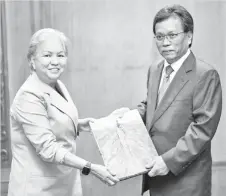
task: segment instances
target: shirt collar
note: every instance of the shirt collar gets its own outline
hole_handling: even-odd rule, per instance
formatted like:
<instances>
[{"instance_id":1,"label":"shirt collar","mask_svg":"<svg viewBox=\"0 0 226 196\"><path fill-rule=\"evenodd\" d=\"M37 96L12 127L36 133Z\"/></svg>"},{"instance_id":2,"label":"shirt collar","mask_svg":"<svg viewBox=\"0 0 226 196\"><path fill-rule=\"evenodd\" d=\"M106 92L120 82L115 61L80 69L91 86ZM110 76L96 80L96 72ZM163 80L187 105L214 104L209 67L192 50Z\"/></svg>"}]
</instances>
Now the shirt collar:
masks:
<instances>
[{"instance_id":1,"label":"shirt collar","mask_svg":"<svg viewBox=\"0 0 226 196\"><path fill-rule=\"evenodd\" d=\"M173 63L171 65L175 73L177 72L182 65L185 60L189 55L191 51L190 50L189 48L187 51L180 59ZM169 64L165 59L164 62L164 68L169 65Z\"/></svg>"}]
</instances>

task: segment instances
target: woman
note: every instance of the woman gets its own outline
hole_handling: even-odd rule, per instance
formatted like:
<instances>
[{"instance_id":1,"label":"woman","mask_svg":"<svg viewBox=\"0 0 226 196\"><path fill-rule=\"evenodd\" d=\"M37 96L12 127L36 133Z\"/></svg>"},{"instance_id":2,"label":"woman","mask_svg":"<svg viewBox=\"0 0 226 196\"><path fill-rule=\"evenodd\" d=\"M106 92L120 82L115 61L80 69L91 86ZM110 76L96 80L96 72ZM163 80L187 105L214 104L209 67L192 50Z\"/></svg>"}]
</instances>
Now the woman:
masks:
<instances>
[{"instance_id":1,"label":"woman","mask_svg":"<svg viewBox=\"0 0 226 196\"><path fill-rule=\"evenodd\" d=\"M11 122L12 162L9 186L8 195L11 196L68 196L78 196L82 195L79 169L85 174L91 173L101 180L110 185L113 185L119 180L103 166L95 164L91 164L85 160L75 155L76 153L76 144L75 140L78 132L85 131L90 129L89 124L90 119L78 119L77 110L66 88L62 82L58 80L64 70L67 63L67 56L68 52L67 43L67 39L63 33L53 29L41 29L32 36L28 53L28 59L31 70L31 74L22 86L18 91L11 107Z\"/></svg>"}]
</instances>

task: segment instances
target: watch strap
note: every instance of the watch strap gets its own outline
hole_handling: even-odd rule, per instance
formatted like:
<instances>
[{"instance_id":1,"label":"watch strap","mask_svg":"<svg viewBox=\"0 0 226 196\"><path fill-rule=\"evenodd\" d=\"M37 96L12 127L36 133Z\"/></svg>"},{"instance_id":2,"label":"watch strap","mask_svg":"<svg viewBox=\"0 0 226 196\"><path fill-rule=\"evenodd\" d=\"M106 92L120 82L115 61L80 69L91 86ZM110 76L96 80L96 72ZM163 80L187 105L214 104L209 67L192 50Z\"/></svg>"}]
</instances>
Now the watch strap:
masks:
<instances>
[{"instance_id":1,"label":"watch strap","mask_svg":"<svg viewBox=\"0 0 226 196\"><path fill-rule=\"evenodd\" d=\"M84 167L83 166L82 173L84 175L88 175L90 173L91 169L91 163L89 162L88 161Z\"/></svg>"}]
</instances>

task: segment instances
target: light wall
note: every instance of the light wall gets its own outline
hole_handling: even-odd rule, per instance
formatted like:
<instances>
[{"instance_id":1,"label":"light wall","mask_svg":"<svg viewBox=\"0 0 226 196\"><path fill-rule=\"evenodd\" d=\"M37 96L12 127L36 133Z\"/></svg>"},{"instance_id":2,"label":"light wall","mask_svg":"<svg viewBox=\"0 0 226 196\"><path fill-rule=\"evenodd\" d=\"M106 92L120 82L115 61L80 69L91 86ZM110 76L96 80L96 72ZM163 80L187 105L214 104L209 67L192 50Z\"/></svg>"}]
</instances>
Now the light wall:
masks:
<instances>
[{"instance_id":1,"label":"light wall","mask_svg":"<svg viewBox=\"0 0 226 196\"><path fill-rule=\"evenodd\" d=\"M223 95L225 100L226 94L226 52L225 48L226 44L226 26L224 25L226 20L226 4L222 1L207 1L189 0L191 1L149 0L76 0L74 1L7 1L6 6L8 60L9 72L9 83L10 101L12 101L16 92L28 75L29 71L26 59L26 54L30 37L36 30L46 27L52 27L61 30L68 36L71 41L69 53L69 64L62 79L68 88L78 108L81 117L101 117L107 115L115 109L123 106L132 107L139 103L146 96L146 76L148 67L158 56L153 37L152 28L153 17L160 8L170 3L179 3L187 8L193 16L195 24L194 40L192 49L195 54L206 61L214 65L220 74L223 88ZM141 181L140 177L127 181L121 183L115 187L110 188L91 177L83 177L84 194L88 196L105 195L113 196L131 195L138 195L140 191ZM224 149L226 149L226 132L224 131L226 124L226 107L224 103L221 121L216 135L213 141L213 160L216 162L226 162L226 154ZM101 162L96 146L90 134L83 134L78 140L79 155L95 162Z\"/></svg>"}]
</instances>

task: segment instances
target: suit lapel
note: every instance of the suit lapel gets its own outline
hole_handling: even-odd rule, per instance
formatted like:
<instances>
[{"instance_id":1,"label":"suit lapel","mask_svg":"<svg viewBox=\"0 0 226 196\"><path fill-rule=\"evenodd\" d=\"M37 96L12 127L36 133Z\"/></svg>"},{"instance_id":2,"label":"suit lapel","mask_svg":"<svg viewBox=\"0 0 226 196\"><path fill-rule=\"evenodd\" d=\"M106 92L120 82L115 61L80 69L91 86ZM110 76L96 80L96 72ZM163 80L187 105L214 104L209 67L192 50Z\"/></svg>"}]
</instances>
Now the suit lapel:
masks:
<instances>
[{"instance_id":1,"label":"suit lapel","mask_svg":"<svg viewBox=\"0 0 226 196\"><path fill-rule=\"evenodd\" d=\"M57 108L62 112L66 114L72 121L76 130L77 129L78 119L78 115L77 110L66 88L61 81L58 80L56 86L57 90L62 94L60 94L55 90L48 85L42 82L34 72L30 77L31 83L33 87L37 85L37 89L42 91L43 92L49 97L48 101L50 101L50 104Z\"/></svg>"},{"instance_id":2,"label":"suit lapel","mask_svg":"<svg viewBox=\"0 0 226 196\"><path fill-rule=\"evenodd\" d=\"M178 94L189 80L187 73L188 72L192 70L193 65L195 61L195 58L192 52L191 53L188 57L184 62L176 74L165 93L156 110L154 114L152 122L149 130L151 129L153 125L163 114L172 103Z\"/></svg>"},{"instance_id":3,"label":"suit lapel","mask_svg":"<svg viewBox=\"0 0 226 196\"><path fill-rule=\"evenodd\" d=\"M57 81L57 85L56 87L58 91L63 95L61 96L57 91L53 90L50 93L51 104L58 108L61 111L70 117L74 124L75 130L76 130L78 122L78 116L77 109L74 104L65 86L59 81Z\"/></svg>"},{"instance_id":4,"label":"suit lapel","mask_svg":"<svg viewBox=\"0 0 226 196\"><path fill-rule=\"evenodd\" d=\"M151 73L149 77L148 92L150 92L150 96L148 96L148 97L147 104L148 102L147 108L148 113L149 111L148 119L153 119L153 116L156 108L157 100L158 90L161 79L162 72L164 65L164 61L162 61L155 67L153 72ZM147 126L147 130L150 130L151 125L152 121L147 121L146 128Z\"/></svg>"}]
</instances>

